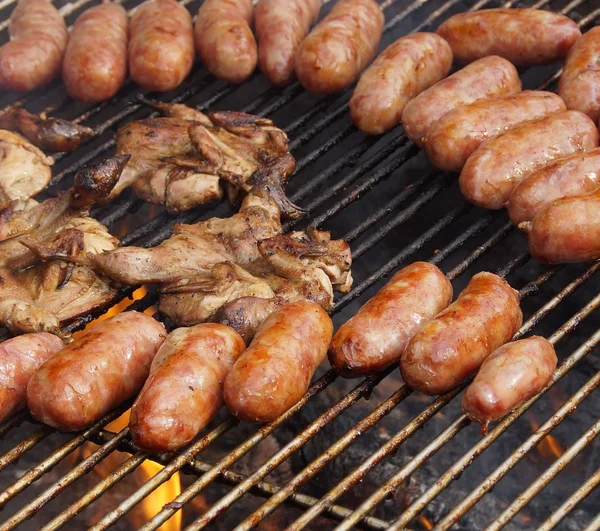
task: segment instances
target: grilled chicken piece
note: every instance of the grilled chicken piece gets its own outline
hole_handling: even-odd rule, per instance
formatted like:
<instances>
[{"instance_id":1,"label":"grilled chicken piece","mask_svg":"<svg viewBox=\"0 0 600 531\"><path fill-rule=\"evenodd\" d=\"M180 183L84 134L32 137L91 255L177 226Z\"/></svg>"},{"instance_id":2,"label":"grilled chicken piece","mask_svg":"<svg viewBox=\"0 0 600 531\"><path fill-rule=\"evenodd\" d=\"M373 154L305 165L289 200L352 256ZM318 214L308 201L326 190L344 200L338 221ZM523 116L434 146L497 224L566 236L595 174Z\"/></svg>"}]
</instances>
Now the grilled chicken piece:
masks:
<instances>
[{"instance_id":1,"label":"grilled chicken piece","mask_svg":"<svg viewBox=\"0 0 600 531\"><path fill-rule=\"evenodd\" d=\"M50 166L54 163L53 159L47 156L19 135L5 130L0 129L0 209L5 207L15 200L26 200L44 189L50 180L51 176Z\"/></svg>"},{"instance_id":2,"label":"grilled chicken piece","mask_svg":"<svg viewBox=\"0 0 600 531\"><path fill-rule=\"evenodd\" d=\"M0 115L0 128L18 132L35 145L46 151L53 152L59 152L74 151L94 135L94 131L90 128L61 119L42 116L33 114L21 108L11 108Z\"/></svg>"},{"instance_id":3,"label":"grilled chicken piece","mask_svg":"<svg viewBox=\"0 0 600 531\"><path fill-rule=\"evenodd\" d=\"M116 195L129 186L133 186L136 194L146 201L165 205L170 212L179 212L222 197L220 179L226 181L231 199L236 199L239 192L264 191L273 197L285 216L292 218L301 217L302 211L288 200L284 191L285 182L295 169L295 161L289 152L286 134L267 119L243 113L227 112L204 113L180 104L153 103L141 100L159 111L165 116L132 122L119 129L116 136L117 154L132 154L130 162L112 195Z\"/></svg>"}]
</instances>

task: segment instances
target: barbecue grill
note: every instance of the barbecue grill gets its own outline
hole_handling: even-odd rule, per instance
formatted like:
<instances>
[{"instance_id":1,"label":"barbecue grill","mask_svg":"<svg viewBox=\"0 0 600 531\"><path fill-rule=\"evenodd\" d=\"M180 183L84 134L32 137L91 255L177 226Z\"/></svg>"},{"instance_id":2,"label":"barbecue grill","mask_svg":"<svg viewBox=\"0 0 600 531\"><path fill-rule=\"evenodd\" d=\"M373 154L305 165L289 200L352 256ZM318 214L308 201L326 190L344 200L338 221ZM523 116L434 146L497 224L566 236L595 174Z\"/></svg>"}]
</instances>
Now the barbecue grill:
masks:
<instances>
[{"instance_id":1,"label":"barbecue grill","mask_svg":"<svg viewBox=\"0 0 600 531\"><path fill-rule=\"evenodd\" d=\"M526 237L511 226L505 212L486 212L467 203L459 193L456 176L435 171L399 127L382 137L366 138L351 125L347 105L351 90L325 98L308 94L296 83L281 90L271 88L258 73L240 87L219 82L198 65L179 89L157 98L209 109L239 110L268 116L286 130L299 166L288 187L290 198L309 212L305 219L285 223L285 230L315 225L350 243L354 258L352 291L336 300L333 319L339 327L400 267L417 260L430 260L449 274L457 294L476 271L490 270L506 278L519 292L526 319L517 337L538 333L556 344L560 366L540 397L529 400L495 425L484 437L460 412L460 395L465 386L435 398L424 397L403 386L396 368L363 380L344 381L324 366L305 397L281 417L261 427L240 423L223 411L192 445L175 454L150 455L133 447L126 427L117 432L106 427L131 405L112 412L80 434L61 435L21 413L0 425L0 529L78 529L90 525L82 516L92 507L102 508L91 529L130 528L127 513L175 474L182 473L182 490L158 505L140 529L157 529L182 508L186 530L260 527L264 529L364 528L369 529L448 529L456 523L462 529L600 529L600 458L599 446L600 416L591 396L600 384L598 309L600 302L600 262L546 268L531 260L527 252ZM56 156L55 174L47 194L68 188L78 167L112 153L114 131L128 121L148 116L152 110L133 102L141 89L130 82L112 100L93 106L72 102L58 81L48 88L18 97L2 95L0 106L17 105L93 126L96 137L76 153ZM190 223L235 212L229 204L210 205L174 217L158 207L144 204L130 192L92 213L128 245L152 246L169 236L174 223ZM492 0L384 0L386 23L380 50L400 36L415 31L433 29L447 17L461 11L501 6ZM503 6L547 8L569 15L586 31L600 16L597 0L540 0L536 4L508 2ZM521 71L524 87L554 90L559 73L556 65ZM150 460L164 466L143 484L128 488L127 479ZM124 457L92 486L83 482L90 472L117 453ZM66 4L58 0L69 24L94 2L87 0ZM158 296L150 289L127 308L152 312ZM16 0L1 0L1 42L7 41L8 17ZM90 315L67 326L70 331L78 330L99 315ZM101 505L109 492L126 491L113 505ZM86 446L92 449L76 462L69 458ZM120 290L119 299L128 300L134 289ZM183 1L194 14L200 1ZM126 9L133 9L137 1L125 0ZM324 5L325 14L334 2Z\"/></svg>"}]
</instances>

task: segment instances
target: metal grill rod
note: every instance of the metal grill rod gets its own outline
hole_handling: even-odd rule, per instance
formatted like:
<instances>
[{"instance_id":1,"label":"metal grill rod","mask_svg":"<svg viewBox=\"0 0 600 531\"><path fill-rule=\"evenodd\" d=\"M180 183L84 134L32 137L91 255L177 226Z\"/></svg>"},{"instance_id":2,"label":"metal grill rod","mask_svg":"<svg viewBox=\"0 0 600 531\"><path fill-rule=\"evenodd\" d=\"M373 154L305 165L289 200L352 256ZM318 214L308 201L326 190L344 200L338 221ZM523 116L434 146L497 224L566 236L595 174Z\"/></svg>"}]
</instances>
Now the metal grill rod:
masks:
<instances>
[{"instance_id":1,"label":"metal grill rod","mask_svg":"<svg viewBox=\"0 0 600 531\"><path fill-rule=\"evenodd\" d=\"M600 511L591 523L588 525L584 531L596 531L600 530Z\"/></svg>"},{"instance_id":2,"label":"metal grill rod","mask_svg":"<svg viewBox=\"0 0 600 531\"><path fill-rule=\"evenodd\" d=\"M53 430L46 426L42 426L42 427L10 450L0 457L0 472L7 466L21 457L21 456L46 438Z\"/></svg>"}]
</instances>

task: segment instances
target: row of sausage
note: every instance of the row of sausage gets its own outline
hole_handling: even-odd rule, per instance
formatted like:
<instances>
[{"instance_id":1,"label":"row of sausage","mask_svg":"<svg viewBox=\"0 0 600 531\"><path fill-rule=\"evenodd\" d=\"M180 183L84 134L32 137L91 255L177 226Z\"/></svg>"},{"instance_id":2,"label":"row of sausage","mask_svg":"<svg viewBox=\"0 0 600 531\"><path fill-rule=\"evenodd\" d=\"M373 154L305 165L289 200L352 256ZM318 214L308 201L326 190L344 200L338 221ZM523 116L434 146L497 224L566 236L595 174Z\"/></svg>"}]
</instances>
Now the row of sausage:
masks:
<instances>
[{"instance_id":1,"label":"row of sausage","mask_svg":"<svg viewBox=\"0 0 600 531\"><path fill-rule=\"evenodd\" d=\"M332 321L320 306L307 301L288 304L268 316L248 347L234 329L221 324L204 324L177 329L167 336L164 326L144 313L126 312L99 323L65 347L60 339L47 333L24 334L0 345L0 421L27 404L34 418L64 431L79 431L125 401L138 394L131 411L130 428L134 442L143 449L160 452L179 448L193 439L224 403L241 420L260 422L272 420L296 404L305 394L315 371L329 351L329 361L336 371L349 378L373 374L399 362L403 380L412 388L428 394L442 394L456 387L480 371L462 399L465 413L484 427L538 392L549 381L557 362L552 344L537 336L509 344L522 322L518 294L502 278L490 273L477 273L453 304L452 287L446 275L429 263L417 262L397 272L387 284L333 335Z\"/></svg>"}]
</instances>

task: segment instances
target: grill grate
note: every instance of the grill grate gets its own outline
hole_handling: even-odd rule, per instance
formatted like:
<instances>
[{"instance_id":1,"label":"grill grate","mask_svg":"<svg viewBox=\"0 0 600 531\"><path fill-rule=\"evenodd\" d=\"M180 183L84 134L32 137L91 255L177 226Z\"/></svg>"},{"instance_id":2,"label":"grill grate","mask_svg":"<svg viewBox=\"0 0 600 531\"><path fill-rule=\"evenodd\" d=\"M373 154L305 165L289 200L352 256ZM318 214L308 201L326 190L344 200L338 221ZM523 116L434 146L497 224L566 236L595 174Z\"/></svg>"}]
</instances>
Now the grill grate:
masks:
<instances>
[{"instance_id":1,"label":"grill grate","mask_svg":"<svg viewBox=\"0 0 600 531\"><path fill-rule=\"evenodd\" d=\"M141 529L157 529L176 512L219 482L228 486L207 511L188 525L191 531L208 525L248 493L266 499L265 503L234 518L240 529L249 529L283 506L296 518L289 529L325 527L338 520L340 530L360 526L375 530L419 525L418 515L428 515L438 529L447 529L466 516L495 487L504 493L504 506L485 515L490 530L506 525L527 528L526 522L516 519L525 507L536 505L541 518L529 526L553 529L579 505L588 517L574 528L600 529L600 516L591 496L600 479L600 463L591 459L587 471L557 503L547 504L544 487L573 462L584 467L586 447L593 446L600 426L597 414L586 400L600 384L600 374L594 353L600 338L593 316L600 305L598 273L600 263L544 268L529 259L524 236L514 229L503 212L485 212L470 205L459 194L455 176L434 171L398 127L381 138L365 138L352 127L346 110L350 89L334 96L318 97L306 94L296 82L283 90L271 89L257 73L242 88L215 81L198 66L190 78L167 99L205 108L234 109L270 116L288 132L299 169L289 185L291 198L309 212L309 218L286 223L285 229L320 226L352 244L356 282L351 292L335 300L334 321L339 325L357 310L396 268L418 259L426 259L447 271L458 293L473 272L486 269L495 271L518 287L527 319L516 336L537 332L550 337L562 362L540 398L530 400L495 425L485 437L476 436L458 407L460 388L426 403L399 382L396 370L355 382L341 381L332 371L324 372L301 401L281 417L256 429L223 415L202 438L181 453L153 456L132 447L127 428L115 434L105 428L129 406L111 413L83 432L47 449L56 431L33 423L24 412L0 425L0 470L17 481L0 481L0 507L6 507L0 530L12 529L34 516L32 528L49 530L72 525L76 516L150 458L165 467L106 514L91 529L102 530L118 523L131 509L180 470L196 477ZM34 112L42 110L92 126L96 135L87 147L74 154L58 155L49 194L68 187L73 174L85 163L110 153L114 146L113 133L124 122L149 115L147 108L129 103L140 91L130 81L114 99L92 107L69 101L59 83L15 101L1 96L0 105L24 105ZM228 216L233 210L224 204L172 216L127 194L93 213L128 245L152 246L169 236L174 223L191 223L213 216ZM492 0L414 0L384 0L387 21L381 48L407 32L435 28L444 18L458 11L500 6ZM520 473L520 467L555 428L569 442L567 449L530 478L527 489L503 490L503 478ZM132 454L106 477L68 506L53 501L116 450ZM572 17L585 30L600 17L594 0L540 1L529 6L549 8ZM433 462L440 471L404 504L390 508L390 499ZM560 73L551 66L523 71L524 86L553 89ZM90 440L100 446L66 474L50 480L53 469ZM269 438L281 440L279 448L241 474L235 467ZM78 0L61 8L69 23L93 2ZM128 308L145 311L157 302L152 291ZM272 472L292 461L294 472L283 481L273 481ZM17 463L40 451L44 451L42 462L18 471ZM333 484L325 479L340 461L351 462ZM6 19L16 0L1 0L0 12ZM384 429L393 434L370 442L365 434ZM548 419L533 428L528 423L531 414ZM68 326L71 331L81 327L93 318L89 316ZM0 42L7 40L6 22L0 24ZM195 13L199 0L183 0ZM457 488L465 491L458 501L450 496ZM131 296L133 289L119 291L119 298ZM493 444L495 460L483 453ZM129 10L136 2L124 1ZM57 505L53 512L39 511Z\"/></svg>"}]
</instances>

